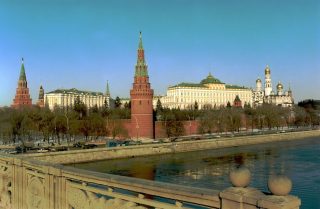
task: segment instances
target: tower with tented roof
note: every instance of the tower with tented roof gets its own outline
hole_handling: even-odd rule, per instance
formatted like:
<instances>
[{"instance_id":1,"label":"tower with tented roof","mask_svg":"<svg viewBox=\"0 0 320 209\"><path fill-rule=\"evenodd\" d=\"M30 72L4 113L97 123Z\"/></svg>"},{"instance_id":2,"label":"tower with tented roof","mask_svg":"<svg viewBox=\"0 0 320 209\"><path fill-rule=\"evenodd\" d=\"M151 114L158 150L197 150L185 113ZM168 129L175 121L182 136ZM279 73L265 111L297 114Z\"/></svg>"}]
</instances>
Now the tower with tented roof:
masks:
<instances>
[{"instance_id":1,"label":"tower with tented roof","mask_svg":"<svg viewBox=\"0 0 320 209\"><path fill-rule=\"evenodd\" d=\"M18 87L16 88L16 92L15 97L11 106L11 107L15 108L26 107L31 107L32 105L32 100L30 96L27 79L26 76L24 64L24 60L22 57L22 62L21 66L19 79L18 82Z\"/></svg>"},{"instance_id":2,"label":"tower with tented roof","mask_svg":"<svg viewBox=\"0 0 320 209\"><path fill-rule=\"evenodd\" d=\"M153 109L153 95L154 93L149 81L148 67L145 61L144 50L142 42L142 36L140 31L139 43L137 53L137 62L135 67L135 71L133 87L130 91L131 105L131 137L138 139L150 138L154 138L154 132Z\"/></svg>"}]
</instances>

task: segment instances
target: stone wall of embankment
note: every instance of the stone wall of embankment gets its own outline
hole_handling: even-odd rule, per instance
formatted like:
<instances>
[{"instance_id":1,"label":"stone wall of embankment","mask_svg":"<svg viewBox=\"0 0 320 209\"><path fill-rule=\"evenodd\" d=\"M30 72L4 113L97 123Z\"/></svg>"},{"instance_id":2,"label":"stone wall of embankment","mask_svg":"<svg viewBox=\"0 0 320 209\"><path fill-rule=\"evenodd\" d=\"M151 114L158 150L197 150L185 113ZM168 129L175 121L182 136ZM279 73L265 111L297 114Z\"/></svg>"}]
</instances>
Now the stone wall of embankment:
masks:
<instances>
[{"instance_id":1,"label":"stone wall of embankment","mask_svg":"<svg viewBox=\"0 0 320 209\"><path fill-rule=\"evenodd\" d=\"M262 135L247 136L228 138L218 138L203 140L178 142L154 144L109 148L101 148L85 150L79 150L58 152L29 154L24 155L25 157L48 162L63 164L85 162L110 159L123 158L127 158L141 156L154 155L172 153L184 152L201 150L222 148L267 143L283 141L287 141L306 138L309 137L320 136L320 130L314 130L310 131L292 132L286 133Z\"/></svg>"}]
</instances>

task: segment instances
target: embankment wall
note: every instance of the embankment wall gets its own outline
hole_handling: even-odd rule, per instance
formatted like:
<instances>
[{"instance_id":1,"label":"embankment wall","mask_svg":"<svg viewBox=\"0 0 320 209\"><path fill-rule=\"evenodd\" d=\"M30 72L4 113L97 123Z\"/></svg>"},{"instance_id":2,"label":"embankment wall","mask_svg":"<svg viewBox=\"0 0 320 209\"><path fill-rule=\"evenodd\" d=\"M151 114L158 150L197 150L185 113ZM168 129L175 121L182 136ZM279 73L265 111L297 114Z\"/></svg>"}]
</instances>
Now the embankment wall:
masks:
<instances>
[{"instance_id":1,"label":"embankment wall","mask_svg":"<svg viewBox=\"0 0 320 209\"><path fill-rule=\"evenodd\" d=\"M320 130L314 130L310 131L293 132L276 134L261 135L226 138L216 138L204 140L163 143L132 146L108 148L101 148L85 150L80 150L46 153L26 154L24 157L53 163L66 164L101 160L121 158L126 158L142 156L155 155L163 154L185 152L232 147L266 143L273 143L283 141L289 141L311 137L320 136Z\"/></svg>"}]
</instances>

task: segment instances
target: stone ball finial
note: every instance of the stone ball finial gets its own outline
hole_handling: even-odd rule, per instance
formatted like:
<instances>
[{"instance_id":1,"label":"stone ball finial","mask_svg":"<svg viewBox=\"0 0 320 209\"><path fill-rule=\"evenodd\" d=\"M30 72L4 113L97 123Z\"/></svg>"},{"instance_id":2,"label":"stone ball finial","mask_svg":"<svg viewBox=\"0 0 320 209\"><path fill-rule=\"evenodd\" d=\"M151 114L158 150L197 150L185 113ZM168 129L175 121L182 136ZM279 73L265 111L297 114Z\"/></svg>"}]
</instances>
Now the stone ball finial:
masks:
<instances>
[{"instance_id":1,"label":"stone ball finial","mask_svg":"<svg viewBox=\"0 0 320 209\"><path fill-rule=\"evenodd\" d=\"M270 176L268 182L268 187L270 191L273 195L281 196L285 196L289 194L292 188L292 182L289 178L285 176L280 175L278 176Z\"/></svg>"},{"instance_id":2,"label":"stone ball finial","mask_svg":"<svg viewBox=\"0 0 320 209\"><path fill-rule=\"evenodd\" d=\"M244 167L239 167L241 168L237 168L230 171L229 178L231 182L234 187L247 187L249 185L251 178L251 174L248 168Z\"/></svg>"}]
</instances>

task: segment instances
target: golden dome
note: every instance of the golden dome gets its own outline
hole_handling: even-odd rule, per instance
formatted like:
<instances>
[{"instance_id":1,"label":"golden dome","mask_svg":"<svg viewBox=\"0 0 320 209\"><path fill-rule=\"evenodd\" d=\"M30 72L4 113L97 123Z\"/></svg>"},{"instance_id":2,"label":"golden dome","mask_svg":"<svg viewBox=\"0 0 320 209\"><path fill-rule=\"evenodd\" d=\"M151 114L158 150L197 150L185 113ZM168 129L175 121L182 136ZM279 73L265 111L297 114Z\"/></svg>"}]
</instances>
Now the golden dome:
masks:
<instances>
[{"instance_id":1,"label":"golden dome","mask_svg":"<svg viewBox=\"0 0 320 209\"><path fill-rule=\"evenodd\" d=\"M278 89L283 89L283 85L279 82L278 81L277 88Z\"/></svg>"},{"instance_id":2,"label":"golden dome","mask_svg":"<svg viewBox=\"0 0 320 209\"><path fill-rule=\"evenodd\" d=\"M271 70L270 72L270 69L268 64L265 69L265 74L270 74Z\"/></svg>"}]
</instances>

